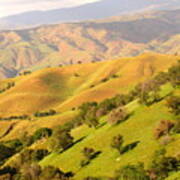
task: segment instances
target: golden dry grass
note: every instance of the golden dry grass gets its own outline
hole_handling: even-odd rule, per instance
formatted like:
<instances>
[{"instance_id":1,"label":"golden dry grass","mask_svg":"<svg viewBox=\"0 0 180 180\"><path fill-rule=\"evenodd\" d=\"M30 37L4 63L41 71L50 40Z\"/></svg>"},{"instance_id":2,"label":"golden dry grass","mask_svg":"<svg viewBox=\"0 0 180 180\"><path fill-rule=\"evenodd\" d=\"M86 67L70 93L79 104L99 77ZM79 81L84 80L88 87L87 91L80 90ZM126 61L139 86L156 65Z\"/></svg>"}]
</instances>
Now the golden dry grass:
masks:
<instances>
[{"instance_id":1,"label":"golden dry grass","mask_svg":"<svg viewBox=\"0 0 180 180\"><path fill-rule=\"evenodd\" d=\"M11 81L15 82L16 85L7 91L0 94L0 117L7 117L11 115L16 115L29 114L30 116L38 110L45 110L54 109L59 113L71 110L71 108L78 106L84 102L91 101L101 101L104 99L109 98L117 94L126 92L139 82L144 80L150 78L158 72L167 70L172 64L176 63L180 56L155 54L153 53L147 53L140 56L129 58L124 58L96 63L91 63L62 67L52 68L48 68L38 71L26 76L22 76L12 79L0 82L0 86ZM45 118L35 121L28 121L24 120L19 122L7 137L8 138L14 137L18 134L27 129L29 131L33 131L42 125L46 125L51 128L54 124L64 122L73 116L65 114L67 115L54 116L51 120L51 117ZM0 122L0 126L7 127L14 121ZM111 76L116 75L116 78ZM103 82L104 78L107 81Z\"/></svg>"}]
</instances>

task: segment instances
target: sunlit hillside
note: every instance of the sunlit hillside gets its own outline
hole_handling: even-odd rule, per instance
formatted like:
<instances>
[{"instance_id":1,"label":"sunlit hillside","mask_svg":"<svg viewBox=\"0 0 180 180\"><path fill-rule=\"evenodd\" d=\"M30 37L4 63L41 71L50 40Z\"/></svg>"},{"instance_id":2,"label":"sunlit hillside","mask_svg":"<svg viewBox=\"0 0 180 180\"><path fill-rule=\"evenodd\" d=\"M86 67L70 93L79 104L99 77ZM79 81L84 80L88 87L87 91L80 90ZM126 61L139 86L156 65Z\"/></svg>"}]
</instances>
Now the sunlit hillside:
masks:
<instances>
[{"instance_id":1,"label":"sunlit hillside","mask_svg":"<svg viewBox=\"0 0 180 180\"><path fill-rule=\"evenodd\" d=\"M7 179L10 177L17 178L29 177L42 180L53 180L65 178L65 180L89 180L89 178L94 180L109 180L109 178L123 177L128 175L129 180L140 180L135 178L143 176L142 180L150 180L151 177L155 177L155 180L159 177L163 180L178 180L179 176L179 150L180 146L178 118L179 120L179 61L180 57L176 55L167 55L151 53L146 53L139 56L130 58L122 58L101 62L97 62L45 69L33 72L27 72L15 78L7 79L0 82L0 142L1 160L0 177ZM36 171L40 173L37 177ZM132 174L128 174L129 170ZM127 169L122 171L123 168Z\"/></svg>"},{"instance_id":2,"label":"sunlit hillside","mask_svg":"<svg viewBox=\"0 0 180 180\"><path fill-rule=\"evenodd\" d=\"M148 51L167 54L178 54L179 50L180 16L180 10L175 10L173 11L163 11L144 13L139 13L131 15L113 17L97 21L97 20L75 23L71 23L52 25L47 25L36 28L13 31L4 31L0 32L0 78L13 77L19 74L18 73L28 69L40 69L48 67L52 67L61 65L78 64L82 63L102 61L110 59L116 59L120 57L129 57L138 55Z\"/></svg>"},{"instance_id":3,"label":"sunlit hillside","mask_svg":"<svg viewBox=\"0 0 180 180\"><path fill-rule=\"evenodd\" d=\"M106 98L111 97L121 92L126 92L134 87L139 82L149 78L156 74L156 73L167 69L179 59L179 56L164 55L151 53L147 53L133 58L122 58L115 60L110 60L105 62L91 63L70 66L51 68L46 68L30 74L20 76L10 80L5 80L1 82L1 88L8 86L9 81L13 82L15 85L6 91L0 94L1 101L0 104L0 115L3 116L25 114L31 114L39 110L45 110L53 107L60 111L68 110L85 102L90 101L101 101Z\"/></svg>"}]
</instances>

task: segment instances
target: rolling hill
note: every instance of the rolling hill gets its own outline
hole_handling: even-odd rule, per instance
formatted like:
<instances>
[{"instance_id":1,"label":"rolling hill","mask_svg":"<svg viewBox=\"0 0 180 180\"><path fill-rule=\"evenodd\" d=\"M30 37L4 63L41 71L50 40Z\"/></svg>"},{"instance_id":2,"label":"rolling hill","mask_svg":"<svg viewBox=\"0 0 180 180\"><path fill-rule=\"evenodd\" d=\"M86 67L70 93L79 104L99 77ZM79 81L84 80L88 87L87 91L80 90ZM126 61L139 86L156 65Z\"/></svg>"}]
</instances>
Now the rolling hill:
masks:
<instances>
[{"instance_id":1,"label":"rolling hill","mask_svg":"<svg viewBox=\"0 0 180 180\"><path fill-rule=\"evenodd\" d=\"M64 67L48 68L43 69L30 74L18 76L18 77L1 81L0 85L0 89L7 87L9 83L14 83L14 86L1 93L0 96L1 100L0 105L0 117L4 117L26 115L31 115L38 111L45 111L53 108L57 109L59 113L69 111L85 102L94 101L98 102L110 97L115 96L116 94L128 92L130 90L138 83L153 76L158 73L167 69L179 60L179 56L166 55L149 53L130 58L123 58L104 62L90 63L77 65L73 65Z\"/></svg>"},{"instance_id":2,"label":"rolling hill","mask_svg":"<svg viewBox=\"0 0 180 180\"><path fill-rule=\"evenodd\" d=\"M13 78L0 81L1 98L0 107L0 132L1 152L3 142L8 147L20 146L16 143L26 133L25 140L28 143L28 137L32 135L40 128L51 128L54 130L60 125L65 128L69 127L67 123L72 121L78 117L79 111L78 107L84 103L95 101L100 102L115 97L115 95L127 93L133 89L139 82L149 81L160 72L167 72L169 68L177 64L180 57L176 55L167 55L151 53L145 53L136 57L123 58L107 61L72 65L63 67L49 68L30 73ZM34 171L30 164L25 166L21 164L23 160L19 160L21 154L31 152L28 150L38 150L47 149L50 153L37 162L41 167L52 166L60 168L64 172L69 172L68 175L73 175L73 180L82 180L89 176L103 180L107 177L113 177L115 171L121 167L139 162L144 163L144 168L148 169L153 157L154 152L163 147L166 151L166 156L172 158L178 157L179 147L180 149L179 133L171 133L163 135L158 139L154 137L154 133L157 126L162 120L174 122L179 118L167 108L167 99L173 95L179 96L179 87L172 86L168 81L159 88L160 96L159 100L150 105L140 104L137 98L124 105L130 115L126 120L114 125L108 123L109 113L104 116L99 117L99 126L95 128L86 124L80 124L75 126L71 131L71 135L74 139L74 144L61 152L51 151L50 144L53 139L46 136L24 147L13 156L5 160L2 164L0 171L0 175L8 172L13 173L9 167L17 167L20 163L22 170L18 173L25 173L26 177L35 177L23 169ZM116 149L111 148L111 139L119 133L122 135L124 140L123 146L126 147L126 151L120 155ZM82 151L85 147L92 148L96 150L99 154L95 157L87 164L83 166L80 164L84 157ZM180 177L178 171L172 171L165 180L174 180ZM51 109L55 109L56 113L52 115L47 114L42 116L36 116L37 112L47 112ZM3 172L2 167L8 167ZM166 78L165 73L162 78ZM93 109L89 109L89 113ZM28 159L26 163L30 163Z\"/></svg>"},{"instance_id":3,"label":"rolling hill","mask_svg":"<svg viewBox=\"0 0 180 180\"><path fill-rule=\"evenodd\" d=\"M95 21L91 21L76 23L70 23L40 27L32 29L13 31L2 31L0 34L0 78L15 77L18 73L27 69L34 70L51 66L51 67L56 66L106 60L120 57L131 56L135 56L144 52L149 51L170 54L177 54L179 51L179 44L180 40L179 36L180 30L180 10L175 10L171 11L162 11L142 13L130 15L118 16L106 19Z\"/></svg>"}]
</instances>

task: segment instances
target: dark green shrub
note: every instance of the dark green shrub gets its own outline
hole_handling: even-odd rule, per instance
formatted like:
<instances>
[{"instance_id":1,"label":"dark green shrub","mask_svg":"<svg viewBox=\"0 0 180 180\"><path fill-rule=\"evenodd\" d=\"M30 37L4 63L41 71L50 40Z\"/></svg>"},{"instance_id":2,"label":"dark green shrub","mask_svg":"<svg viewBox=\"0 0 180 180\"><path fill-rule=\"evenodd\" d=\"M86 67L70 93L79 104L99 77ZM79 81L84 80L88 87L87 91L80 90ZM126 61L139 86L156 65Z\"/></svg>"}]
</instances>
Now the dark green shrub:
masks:
<instances>
[{"instance_id":1,"label":"dark green shrub","mask_svg":"<svg viewBox=\"0 0 180 180\"><path fill-rule=\"evenodd\" d=\"M103 83L107 82L109 79L110 78L104 78L100 81Z\"/></svg>"},{"instance_id":2,"label":"dark green shrub","mask_svg":"<svg viewBox=\"0 0 180 180\"><path fill-rule=\"evenodd\" d=\"M98 108L102 108L106 113L106 114L113 109L116 108L116 104L114 103L113 99L105 99L105 100L101 102L98 106Z\"/></svg>"},{"instance_id":3,"label":"dark green shrub","mask_svg":"<svg viewBox=\"0 0 180 180\"><path fill-rule=\"evenodd\" d=\"M170 97L167 101L167 106L171 109L172 113L174 113L176 115L180 115L180 97L178 96L174 96Z\"/></svg>"},{"instance_id":4,"label":"dark green shrub","mask_svg":"<svg viewBox=\"0 0 180 180\"><path fill-rule=\"evenodd\" d=\"M19 152L23 147L23 146L22 142L18 139L13 139L15 140L11 140L6 142L5 143L6 146L11 148L15 150L17 152Z\"/></svg>"},{"instance_id":5,"label":"dark green shrub","mask_svg":"<svg viewBox=\"0 0 180 180\"><path fill-rule=\"evenodd\" d=\"M40 149L32 151L31 157L32 159L32 161L39 161L43 159L43 158L49 154L49 152L45 149Z\"/></svg>"},{"instance_id":6,"label":"dark green shrub","mask_svg":"<svg viewBox=\"0 0 180 180\"><path fill-rule=\"evenodd\" d=\"M175 172L180 170L179 164L180 162L179 160L173 157L168 157L164 154L166 154L166 150L164 149L160 149L155 152L150 165L149 174L154 177L158 180L163 180L168 176L170 172Z\"/></svg>"},{"instance_id":7,"label":"dark green shrub","mask_svg":"<svg viewBox=\"0 0 180 180\"><path fill-rule=\"evenodd\" d=\"M23 120L29 119L31 118L27 115L12 115L14 116L5 117L1 117L0 120L14 120L18 119Z\"/></svg>"},{"instance_id":8,"label":"dark green shrub","mask_svg":"<svg viewBox=\"0 0 180 180\"><path fill-rule=\"evenodd\" d=\"M116 74L114 74L110 77L115 78L117 78L120 77Z\"/></svg>"},{"instance_id":9,"label":"dark green shrub","mask_svg":"<svg viewBox=\"0 0 180 180\"><path fill-rule=\"evenodd\" d=\"M41 177L42 180L49 180L53 179L52 180L54 179L57 180L55 179L59 180L57 179L62 180L67 180L65 173L64 173L60 170L59 169L52 166L48 166L46 167L42 170Z\"/></svg>"},{"instance_id":10,"label":"dark green shrub","mask_svg":"<svg viewBox=\"0 0 180 180\"><path fill-rule=\"evenodd\" d=\"M33 144L34 143L34 139L33 136L28 135L28 133L26 132L24 132L21 137L20 140L23 145L23 147L27 147Z\"/></svg>"},{"instance_id":11,"label":"dark green shrub","mask_svg":"<svg viewBox=\"0 0 180 180\"><path fill-rule=\"evenodd\" d=\"M96 115L97 107L97 103L95 102L87 102L89 103L85 103L79 107L80 111L79 116L77 118L78 121L83 124L87 124L90 127L97 127L99 123L97 118Z\"/></svg>"},{"instance_id":12,"label":"dark green shrub","mask_svg":"<svg viewBox=\"0 0 180 180\"><path fill-rule=\"evenodd\" d=\"M168 82L169 80L169 76L167 72L161 72L157 74L154 78L158 85L162 85Z\"/></svg>"},{"instance_id":13,"label":"dark green shrub","mask_svg":"<svg viewBox=\"0 0 180 180\"><path fill-rule=\"evenodd\" d=\"M123 137L123 136L119 134L119 135L113 137L111 144L111 147L117 149L120 154L121 154L122 146L124 142Z\"/></svg>"},{"instance_id":14,"label":"dark green shrub","mask_svg":"<svg viewBox=\"0 0 180 180\"><path fill-rule=\"evenodd\" d=\"M39 112L39 111L34 114L35 117L41 117L52 116L56 114L56 111L52 109L48 110L50 111Z\"/></svg>"},{"instance_id":15,"label":"dark green shrub","mask_svg":"<svg viewBox=\"0 0 180 180\"><path fill-rule=\"evenodd\" d=\"M40 139L50 137L52 134L52 129L48 128L41 128L36 131L35 132L33 136L34 141L36 141Z\"/></svg>"},{"instance_id":16,"label":"dark green shrub","mask_svg":"<svg viewBox=\"0 0 180 180\"><path fill-rule=\"evenodd\" d=\"M175 87L178 87L180 84L180 60L177 65L175 65L170 68L169 68L168 72L170 79L171 84Z\"/></svg>"},{"instance_id":17,"label":"dark green shrub","mask_svg":"<svg viewBox=\"0 0 180 180\"><path fill-rule=\"evenodd\" d=\"M123 167L119 170L116 173L116 180L150 180L150 179L147 174L145 170L144 171L144 167L143 164L138 164L140 165L127 165Z\"/></svg>"},{"instance_id":18,"label":"dark green shrub","mask_svg":"<svg viewBox=\"0 0 180 180\"><path fill-rule=\"evenodd\" d=\"M50 149L51 147L52 151L56 151L59 152L61 150L65 150L71 146L72 144L73 146L73 138L70 133L69 130L65 129L64 129L61 127L57 127L54 131L49 143L50 143Z\"/></svg>"},{"instance_id":19,"label":"dark green shrub","mask_svg":"<svg viewBox=\"0 0 180 180\"><path fill-rule=\"evenodd\" d=\"M2 144L0 144L0 163L3 163L4 160L10 157L15 154L15 150L12 148L6 146Z\"/></svg>"},{"instance_id":20,"label":"dark green shrub","mask_svg":"<svg viewBox=\"0 0 180 180\"><path fill-rule=\"evenodd\" d=\"M85 158L89 160L93 159L95 152L96 151L92 148L85 147L82 152Z\"/></svg>"},{"instance_id":21,"label":"dark green shrub","mask_svg":"<svg viewBox=\"0 0 180 180\"><path fill-rule=\"evenodd\" d=\"M175 133L179 134L180 132L180 121L177 121L172 129L172 132Z\"/></svg>"},{"instance_id":22,"label":"dark green shrub","mask_svg":"<svg viewBox=\"0 0 180 180\"><path fill-rule=\"evenodd\" d=\"M93 148L85 147L82 151L84 158L81 162L81 164L80 162L81 167L88 166L86 165L90 164L91 160L92 160L98 156L101 152L99 151L95 151Z\"/></svg>"}]
</instances>

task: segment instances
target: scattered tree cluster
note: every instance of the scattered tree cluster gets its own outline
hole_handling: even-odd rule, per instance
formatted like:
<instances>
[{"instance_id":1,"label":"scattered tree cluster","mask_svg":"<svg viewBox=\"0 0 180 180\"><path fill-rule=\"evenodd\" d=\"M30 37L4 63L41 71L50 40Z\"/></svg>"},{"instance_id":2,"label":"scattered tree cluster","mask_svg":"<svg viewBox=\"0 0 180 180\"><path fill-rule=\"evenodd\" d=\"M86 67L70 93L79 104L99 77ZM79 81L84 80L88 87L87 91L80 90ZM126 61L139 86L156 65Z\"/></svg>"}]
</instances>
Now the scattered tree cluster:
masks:
<instances>
[{"instance_id":1,"label":"scattered tree cluster","mask_svg":"<svg viewBox=\"0 0 180 180\"><path fill-rule=\"evenodd\" d=\"M35 141L39 140L43 138L47 138L51 136L52 134L52 129L48 128L41 128L37 130L36 130L34 134L33 135L33 140Z\"/></svg>"},{"instance_id":2,"label":"scattered tree cluster","mask_svg":"<svg viewBox=\"0 0 180 180\"><path fill-rule=\"evenodd\" d=\"M80 124L86 124L90 127L94 127L96 128L99 124L98 118L96 116L97 107L97 103L95 102L90 102L92 103L88 102L90 103L85 103L83 104L79 107L80 111L79 116L77 118L77 122L78 120Z\"/></svg>"},{"instance_id":3,"label":"scattered tree cluster","mask_svg":"<svg viewBox=\"0 0 180 180\"><path fill-rule=\"evenodd\" d=\"M9 82L6 87L5 87L1 89L0 88L0 93L2 93L6 91L15 86L15 82Z\"/></svg>"},{"instance_id":4,"label":"scattered tree cluster","mask_svg":"<svg viewBox=\"0 0 180 180\"><path fill-rule=\"evenodd\" d=\"M73 145L73 138L70 133L70 130L72 129L61 127L62 126L58 127L53 131L52 137L49 140L49 146L52 151L58 152L63 151L67 149L72 145Z\"/></svg>"},{"instance_id":5,"label":"scattered tree cluster","mask_svg":"<svg viewBox=\"0 0 180 180\"><path fill-rule=\"evenodd\" d=\"M154 154L152 158L152 161L148 170L149 174L149 176L151 179L155 179L162 180L168 177L171 172L176 172L180 170L180 160L179 158L166 156L166 150L164 149L158 149Z\"/></svg>"},{"instance_id":6,"label":"scattered tree cluster","mask_svg":"<svg viewBox=\"0 0 180 180\"><path fill-rule=\"evenodd\" d=\"M140 163L136 165L128 165L124 166L118 170L116 171L116 175L115 180L150 180L150 178L147 173L145 169L144 170L144 165L141 163Z\"/></svg>"},{"instance_id":7,"label":"scattered tree cluster","mask_svg":"<svg viewBox=\"0 0 180 180\"><path fill-rule=\"evenodd\" d=\"M0 170L0 179L5 180L69 180L73 175L73 173L71 172L65 173L59 169L52 166L47 166L43 168L36 163L28 164L30 163L25 163L19 167L13 167L7 166Z\"/></svg>"},{"instance_id":8,"label":"scattered tree cluster","mask_svg":"<svg viewBox=\"0 0 180 180\"><path fill-rule=\"evenodd\" d=\"M11 120L17 120L15 119L24 120L31 119L30 116L26 115L11 115L13 116L5 117L0 117L0 120L6 120L4 121L8 120L6 121Z\"/></svg>"},{"instance_id":9,"label":"scattered tree cluster","mask_svg":"<svg viewBox=\"0 0 180 180\"><path fill-rule=\"evenodd\" d=\"M41 117L52 116L56 114L56 111L52 109L51 110L43 112L37 112L33 115L36 117Z\"/></svg>"},{"instance_id":10,"label":"scattered tree cluster","mask_svg":"<svg viewBox=\"0 0 180 180\"><path fill-rule=\"evenodd\" d=\"M31 74L33 72L29 71L24 71L18 74L21 76L22 76L25 75L23 76Z\"/></svg>"},{"instance_id":11,"label":"scattered tree cluster","mask_svg":"<svg viewBox=\"0 0 180 180\"><path fill-rule=\"evenodd\" d=\"M3 144L0 144L0 164L2 165L6 159L10 157L16 153L14 149Z\"/></svg>"}]
</instances>

